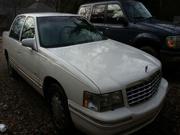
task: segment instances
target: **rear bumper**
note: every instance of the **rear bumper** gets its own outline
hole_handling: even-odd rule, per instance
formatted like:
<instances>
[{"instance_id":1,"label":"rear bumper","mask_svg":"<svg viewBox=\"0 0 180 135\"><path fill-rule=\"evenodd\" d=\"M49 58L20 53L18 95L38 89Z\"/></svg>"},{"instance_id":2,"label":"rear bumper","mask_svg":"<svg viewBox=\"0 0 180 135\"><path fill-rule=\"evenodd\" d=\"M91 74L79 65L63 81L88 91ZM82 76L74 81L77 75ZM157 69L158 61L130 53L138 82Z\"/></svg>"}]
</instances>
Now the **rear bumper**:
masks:
<instances>
[{"instance_id":1,"label":"rear bumper","mask_svg":"<svg viewBox=\"0 0 180 135\"><path fill-rule=\"evenodd\" d=\"M73 122L74 122L75 126L87 134L96 135L102 134L104 135L123 134L127 134L132 133L140 129L153 121L156 117L160 111L168 90L168 84L166 80L162 79L158 92L156 95L146 102L141 104L134 107L125 107L111 111L102 113L94 112L74 104L75 103L69 102L69 104L70 110Z\"/></svg>"}]
</instances>

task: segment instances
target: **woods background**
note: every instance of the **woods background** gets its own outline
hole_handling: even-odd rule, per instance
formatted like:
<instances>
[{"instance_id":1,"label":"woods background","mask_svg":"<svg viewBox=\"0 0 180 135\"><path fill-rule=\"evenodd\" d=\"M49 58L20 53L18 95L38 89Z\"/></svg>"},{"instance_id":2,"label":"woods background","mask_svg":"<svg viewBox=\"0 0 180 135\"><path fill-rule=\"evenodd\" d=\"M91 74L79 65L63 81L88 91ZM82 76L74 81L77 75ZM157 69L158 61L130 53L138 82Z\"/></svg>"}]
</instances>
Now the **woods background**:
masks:
<instances>
[{"instance_id":1,"label":"woods background","mask_svg":"<svg viewBox=\"0 0 180 135\"><path fill-rule=\"evenodd\" d=\"M60 12L77 13L77 11L80 5L84 3L90 2L101 1L99 0L0 0L0 31L2 31L9 28L9 26L14 18L17 14L21 13L22 9L25 9L34 3L37 2L45 4L49 7L53 9L55 11ZM142 2L146 5L146 6L156 18L163 20L173 21L174 16L180 16L180 0L138 0Z\"/></svg>"}]
</instances>

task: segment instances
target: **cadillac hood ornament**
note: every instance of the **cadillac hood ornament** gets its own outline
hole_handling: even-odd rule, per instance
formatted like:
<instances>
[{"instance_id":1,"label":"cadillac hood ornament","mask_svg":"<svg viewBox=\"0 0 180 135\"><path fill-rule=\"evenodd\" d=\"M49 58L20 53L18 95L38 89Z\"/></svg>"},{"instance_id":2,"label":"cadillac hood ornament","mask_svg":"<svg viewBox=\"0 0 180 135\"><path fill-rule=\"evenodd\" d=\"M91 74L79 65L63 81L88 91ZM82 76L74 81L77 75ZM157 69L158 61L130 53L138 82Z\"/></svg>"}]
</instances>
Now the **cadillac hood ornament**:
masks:
<instances>
[{"instance_id":1,"label":"cadillac hood ornament","mask_svg":"<svg viewBox=\"0 0 180 135\"><path fill-rule=\"evenodd\" d=\"M148 65L145 67L145 72L147 73L149 68Z\"/></svg>"}]
</instances>

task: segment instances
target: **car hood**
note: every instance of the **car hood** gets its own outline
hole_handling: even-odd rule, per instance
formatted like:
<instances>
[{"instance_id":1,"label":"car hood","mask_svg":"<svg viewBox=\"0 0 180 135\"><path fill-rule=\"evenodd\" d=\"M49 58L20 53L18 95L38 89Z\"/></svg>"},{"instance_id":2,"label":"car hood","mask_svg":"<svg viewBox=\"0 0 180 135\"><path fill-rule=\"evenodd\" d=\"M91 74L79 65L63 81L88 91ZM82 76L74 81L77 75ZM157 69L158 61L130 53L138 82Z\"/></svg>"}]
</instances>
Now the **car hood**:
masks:
<instances>
[{"instance_id":1,"label":"car hood","mask_svg":"<svg viewBox=\"0 0 180 135\"><path fill-rule=\"evenodd\" d=\"M147 21L140 22L140 26L141 25L148 28L148 29L150 28L154 31L160 32L160 30L163 34L163 32L170 35L176 35L180 34L180 26L174 24L169 22L160 21L155 19L151 19L149 20L145 20Z\"/></svg>"},{"instance_id":2,"label":"car hood","mask_svg":"<svg viewBox=\"0 0 180 135\"><path fill-rule=\"evenodd\" d=\"M161 64L158 60L146 53L134 48L124 44L111 40L106 40L102 41L94 42L84 44L58 48L48 49L51 53L57 56L58 59L62 59L67 62L85 75L99 87L101 93L105 93L120 89L125 86L129 84L144 78L148 76L159 69ZM145 66L148 66L148 70L149 71L145 72Z\"/></svg>"}]
</instances>

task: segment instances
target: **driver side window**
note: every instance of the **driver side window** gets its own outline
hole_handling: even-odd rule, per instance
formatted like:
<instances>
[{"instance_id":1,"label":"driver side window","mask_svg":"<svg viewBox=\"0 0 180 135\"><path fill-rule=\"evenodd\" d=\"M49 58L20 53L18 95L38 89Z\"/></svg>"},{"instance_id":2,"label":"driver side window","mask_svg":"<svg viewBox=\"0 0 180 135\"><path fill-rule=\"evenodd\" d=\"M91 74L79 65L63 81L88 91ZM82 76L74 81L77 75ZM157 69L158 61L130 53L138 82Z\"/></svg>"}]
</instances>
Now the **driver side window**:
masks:
<instances>
[{"instance_id":1,"label":"driver side window","mask_svg":"<svg viewBox=\"0 0 180 135\"><path fill-rule=\"evenodd\" d=\"M122 17L124 17L123 11L122 11L121 7L117 4L108 4L107 11L107 23L112 24L119 24L120 19L119 21L119 19Z\"/></svg>"},{"instance_id":2,"label":"driver side window","mask_svg":"<svg viewBox=\"0 0 180 135\"><path fill-rule=\"evenodd\" d=\"M93 7L93 9L91 17L91 22L101 24L99 23L104 23L105 19L105 12L106 6L107 5L103 4L98 5L100 4L96 5Z\"/></svg>"},{"instance_id":3,"label":"driver side window","mask_svg":"<svg viewBox=\"0 0 180 135\"><path fill-rule=\"evenodd\" d=\"M30 38L34 38L35 32L35 23L33 18L32 17L28 17L25 22L22 33L21 40L22 41L24 39Z\"/></svg>"}]
</instances>

